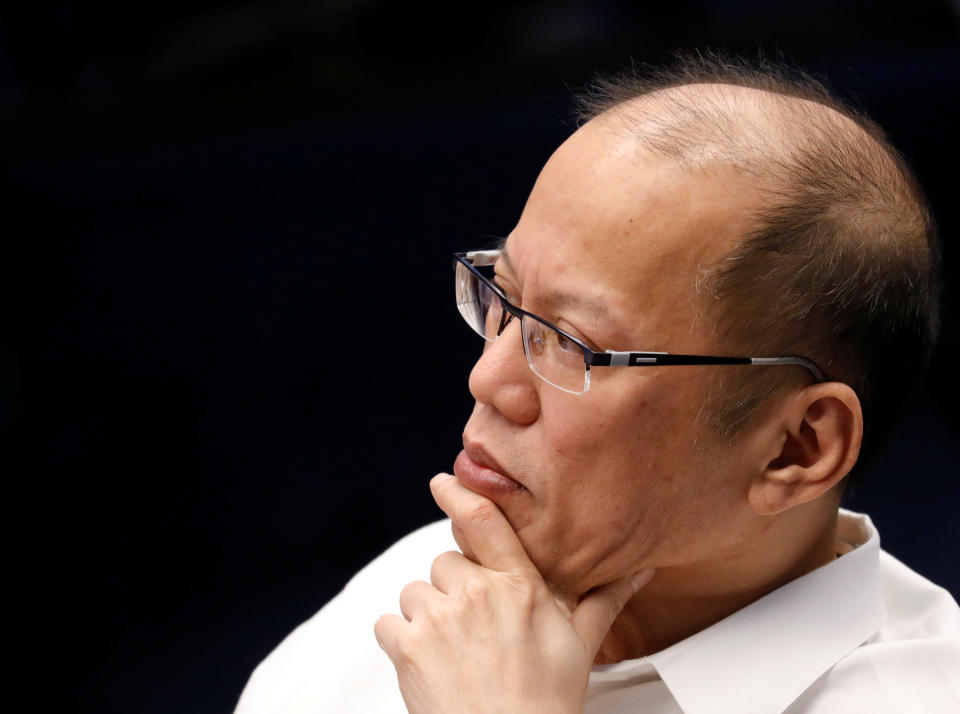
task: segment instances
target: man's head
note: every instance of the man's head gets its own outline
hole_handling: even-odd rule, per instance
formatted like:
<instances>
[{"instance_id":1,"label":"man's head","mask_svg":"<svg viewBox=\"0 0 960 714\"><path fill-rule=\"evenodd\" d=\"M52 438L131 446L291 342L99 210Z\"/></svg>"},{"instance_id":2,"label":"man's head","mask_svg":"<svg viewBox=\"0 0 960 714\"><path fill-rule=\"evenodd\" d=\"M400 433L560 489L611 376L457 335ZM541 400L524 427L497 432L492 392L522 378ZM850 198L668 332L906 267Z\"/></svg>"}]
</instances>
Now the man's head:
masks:
<instances>
[{"instance_id":1,"label":"man's head","mask_svg":"<svg viewBox=\"0 0 960 714\"><path fill-rule=\"evenodd\" d=\"M862 376L867 360L856 348L877 346L880 336L862 336L864 308L889 313L902 309L896 290L879 298L868 289L898 256L906 281L932 283L928 220L897 159L854 121L823 104L762 89L699 80L594 101L594 116L559 148L545 166L496 267L497 281L512 301L579 336L595 349L762 356L803 355L819 362L833 381L818 385L801 367L664 367L596 370L587 394L569 395L543 382L526 367L517 324L509 325L495 343L489 343L471 374L470 387L477 403L464 433L467 455L496 465L525 488L493 495L539 568L557 591L574 595L644 566L684 568L727 558L733 568L775 519L794 535L797 560L836 510L839 484L855 462L862 438L861 394L872 395L873 375ZM822 183L811 163L818 138L846 153L828 167L853 173ZM871 195L893 194L897 216L880 202L852 217L844 214ZM918 329L898 328L884 338L893 346L916 339ZM853 314L823 325L838 303L850 307ZM860 235L838 235L837 224L860 226ZM808 213L783 208L799 195ZM912 220L921 227L911 233L896 227ZM797 226L783 217L806 216ZM840 197L827 206L831 189Z\"/></svg>"},{"instance_id":2,"label":"man's head","mask_svg":"<svg viewBox=\"0 0 960 714\"><path fill-rule=\"evenodd\" d=\"M864 408L866 432L860 460L844 484L848 489L860 481L887 437L902 404L928 364L938 330L939 254L934 225L913 175L878 125L833 97L819 82L783 67L686 57L670 69L600 81L580 98L581 121L608 115L652 154L671 157L694 172L729 167L739 183L760 193L751 209L753 223L730 252L713 265L704 265L699 288L715 302L711 317L733 350L748 349L753 354L804 354L819 364L831 378L853 386ZM790 384L784 371L769 370L764 374L715 369L717 380L704 413L719 434L732 439L759 403Z\"/></svg>"}]
</instances>

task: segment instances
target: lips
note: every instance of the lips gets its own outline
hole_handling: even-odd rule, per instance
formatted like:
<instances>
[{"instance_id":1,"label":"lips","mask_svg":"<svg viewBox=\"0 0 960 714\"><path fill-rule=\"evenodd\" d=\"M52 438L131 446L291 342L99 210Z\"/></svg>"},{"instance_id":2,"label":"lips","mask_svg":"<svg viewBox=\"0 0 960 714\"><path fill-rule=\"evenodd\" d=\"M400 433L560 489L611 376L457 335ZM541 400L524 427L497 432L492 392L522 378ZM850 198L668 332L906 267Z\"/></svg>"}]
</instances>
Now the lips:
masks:
<instances>
[{"instance_id":1,"label":"lips","mask_svg":"<svg viewBox=\"0 0 960 714\"><path fill-rule=\"evenodd\" d=\"M465 440L464 443L464 450L471 459L479 465L485 467L509 478L507 471L500 466L486 451L481 445Z\"/></svg>"},{"instance_id":2,"label":"lips","mask_svg":"<svg viewBox=\"0 0 960 714\"><path fill-rule=\"evenodd\" d=\"M523 492L527 490L524 486L510 476L480 445L464 439L464 449L458 455L454 464L454 473L463 485L476 492L492 498Z\"/></svg>"}]
</instances>

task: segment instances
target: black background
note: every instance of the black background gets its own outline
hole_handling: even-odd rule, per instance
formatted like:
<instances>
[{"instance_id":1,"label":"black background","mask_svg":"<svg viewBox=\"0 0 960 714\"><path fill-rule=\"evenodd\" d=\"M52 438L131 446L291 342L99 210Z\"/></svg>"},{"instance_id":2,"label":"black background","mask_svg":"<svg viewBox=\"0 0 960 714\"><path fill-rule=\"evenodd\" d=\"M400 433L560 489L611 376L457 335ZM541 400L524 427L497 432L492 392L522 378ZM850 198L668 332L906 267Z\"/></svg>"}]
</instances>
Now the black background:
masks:
<instances>
[{"instance_id":1,"label":"black background","mask_svg":"<svg viewBox=\"0 0 960 714\"><path fill-rule=\"evenodd\" d=\"M957 2L680 2L669 4L586 2L448 5L443 9L377 0L329 2L18 3L3 9L0 40L4 223L0 352L0 427L9 452L4 524L13 628L22 634L8 645L26 672L43 675L42 708L102 712L229 711L256 662L339 589L356 569L411 528L439 517L425 484L432 473L450 469L471 403L465 379L480 346L455 315L449 254L509 233L540 166L571 130L570 89L629 60L660 63L674 50L708 48L789 58L830 81L883 123L927 187L944 236L947 289L943 337L926 388L910 408L882 465L851 505L874 515L887 549L957 594L958 404L957 203L960 52Z\"/></svg>"}]
</instances>

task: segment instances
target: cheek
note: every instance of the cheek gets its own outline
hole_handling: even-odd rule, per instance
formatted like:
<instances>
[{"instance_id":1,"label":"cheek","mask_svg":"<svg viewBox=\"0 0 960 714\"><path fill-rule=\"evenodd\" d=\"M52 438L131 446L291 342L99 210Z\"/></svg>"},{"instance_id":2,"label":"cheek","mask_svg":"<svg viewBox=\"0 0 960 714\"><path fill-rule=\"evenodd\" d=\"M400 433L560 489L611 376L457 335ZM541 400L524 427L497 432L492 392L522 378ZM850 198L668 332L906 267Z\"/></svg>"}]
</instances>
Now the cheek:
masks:
<instances>
[{"instance_id":1,"label":"cheek","mask_svg":"<svg viewBox=\"0 0 960 714\"><path fill-rule=\"evenodd\" d=\"M588 405L584 408L580 405L563 405L567 408L561 408L557 405L544 403L542 410L544 437L542 443L544 462L560 466L564 464L586 467L594 464L605 455L610 456L609 435L616 425L616 420L603 411ZM566 401L566 395L560 394L560 401Z\"/></svg>"},{"instance_id":2,"label":"cheek","mask_svg":"<svg viewBox=\"0 0 960 714\"><path fill-rule=\"evenodd\" d=\"M638 508L622 498L623 493L642 494L642 510L675 512L676 502L682 500L700 479L690 473L698 470L696 457L702 426L696 422L697 404L689 382L672 379L676 374L653 378L612 380L580 409L543 409L544 423L546 433L544 463L554 464L566 477L568 492L583 500L593 497L612 498L615 502L602 511L608 520L624 522L636 517Z\"/></svg>"},{"instance_id":3,"label":"cheek","mask_svg":"<svg viewBox=\"0 0 960 714\"><path fill-rule=\"evenodd\" d=\"M624 399L622 392L615 401L599 391L589 401L580 397L580 402L570 405L568 395L543 394L542 412L543 438L541 442L542 464L550 464L561 471L575 470L579 479L586 477L596 483L604 480L604 474L611 471L622 472L625 467L631 471L649 461L654 451L661 449L661 432L657 425L662 422L663 415L644 398Z\"/></svg>"}]
</instances>

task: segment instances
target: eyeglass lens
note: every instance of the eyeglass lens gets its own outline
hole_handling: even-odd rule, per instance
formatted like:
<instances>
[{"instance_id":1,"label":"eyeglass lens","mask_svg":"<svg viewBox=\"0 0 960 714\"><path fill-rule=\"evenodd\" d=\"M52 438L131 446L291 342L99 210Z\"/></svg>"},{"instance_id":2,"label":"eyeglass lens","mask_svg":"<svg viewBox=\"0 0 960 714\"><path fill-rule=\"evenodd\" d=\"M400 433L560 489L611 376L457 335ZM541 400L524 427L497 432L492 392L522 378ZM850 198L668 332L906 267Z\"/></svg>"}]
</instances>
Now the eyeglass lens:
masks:
<instances>
[{"instance_id":1,"label":"eyeglass lens","mask_svg":"<svg viewBox=\"0 0 960 714\"><path fill-rule=\"evenodd\" d=\"M583 353L579 346L551 326L525 313L521 320L522 340L528 363L533 372L545 381L562 390L576 394L584 393L588 387L588 375ZM505 312L500 297L483 281L458 261L456 267L456 295L458 310L470 327L487 341L494 341L511 317Z\"/></svg>"}]
</instances>

